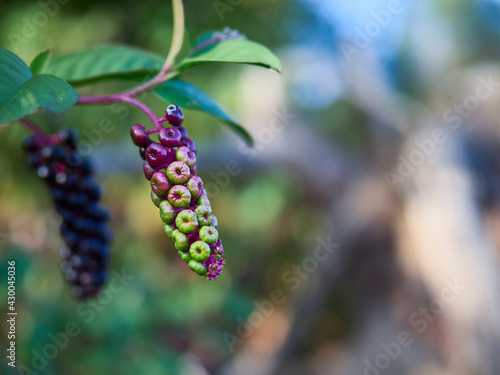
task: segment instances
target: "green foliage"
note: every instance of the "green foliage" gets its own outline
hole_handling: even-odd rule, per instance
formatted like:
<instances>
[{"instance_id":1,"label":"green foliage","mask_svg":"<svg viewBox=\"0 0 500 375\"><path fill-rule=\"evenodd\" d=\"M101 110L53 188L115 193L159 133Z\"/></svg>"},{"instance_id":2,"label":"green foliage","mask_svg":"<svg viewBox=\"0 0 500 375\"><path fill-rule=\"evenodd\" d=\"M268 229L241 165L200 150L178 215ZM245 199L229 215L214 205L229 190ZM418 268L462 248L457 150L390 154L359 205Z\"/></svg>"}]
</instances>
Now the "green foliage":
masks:
<instances>
[{"instance_id":1,"label":"green foliage","mask_svg":"<svg viewBox=\"0 0 500 375\"><path fill-rule=\"evenodd\" d=\"M30 64L30 69L34 76L35 75L41 74L45 73L50 63L52 57L52 53L50 49L43 51L36 55Z\"/></svg>"},{"instance_id":2,"label":"green foliage","mask_svg":"<svg viewBox=\"0 0 500 375\"><path fill-rule=\"evenodd\" d=\"M3 48L0 48L0 69L3 73L0 83L0 123L5 123L18 120L31 114L39 109L43 109L51 112L58 113L67 109L74 105L78 99L78 93L65 81L57 77L49 75L40 75L34 76L27 65L13 53Z\"/></svg>"},{"instance_id":3,"label":"green foliage","mask_svg":"<svg viewBox=\"0 0 500 375\"><path fill-rule=\"evenodd\" d=\"M249 145L253 145L253 140L250 134L240 125L233 120L231 116L226 113L210 96L195 86L186 82L179 80L171 80L157 86L154 90L160 97L170 102L175 103L182 107L195 110L201 111L223 120L223 123L227 125Z\"/></svg>"},{"instance_id":4,"label":"green foliage","mask_svg":"<svg viewBox=\"0 0 500 375\"><path fill-rule=\"evenodd\" d=\"M113 79L130 79L141 80L148 76L154 75L160 68L162 64L162 59L154 54L135 48L127 46L111 45L106 45L57 57L53 61L48 69L48 73L53 74L66 80L73 85L80 85L98 82Z\"/></svg>"},{"instance_id":5,"label":"green foliage","mask_svg":"<svg viewBox=\"0 0 500 375\"><path fill-rule=\"evenodd\" d=\"M231 39L222 42L207 46L196 53L183 59L176 68L176 72L180 72L195 66L217 63L249 64L263 67L271 69L277 72L281 72L282 67L279 58L267 48L258 43L244 39Z\"/></svg>"}]
</instances>

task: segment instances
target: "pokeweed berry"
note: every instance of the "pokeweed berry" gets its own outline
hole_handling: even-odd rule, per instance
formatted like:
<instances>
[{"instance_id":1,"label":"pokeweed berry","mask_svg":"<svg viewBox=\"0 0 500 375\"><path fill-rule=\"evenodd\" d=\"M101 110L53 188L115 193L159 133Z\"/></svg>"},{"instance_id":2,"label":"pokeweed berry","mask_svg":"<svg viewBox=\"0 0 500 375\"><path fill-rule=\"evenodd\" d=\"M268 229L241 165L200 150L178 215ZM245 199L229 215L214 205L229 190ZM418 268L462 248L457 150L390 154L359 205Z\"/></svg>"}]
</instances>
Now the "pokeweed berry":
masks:
<instances>
[{"instance_id":1,"label":"pokeweed berry","mask_svg":"<svg viewBox=\"0 0 500 375\"><path fill-rule=\"evenodd\" d=\"M165 112L165 116L167 119L168 123L174 126L180 126L184 120L184 116L182 110L179 106L175 104L172 104L167 107Z\"/></svg>"},{"instance_id":2,"label":"pokeweed berry","mask_svg":"<svg viewBox=\"0 0 500 375\"><path fill-rule=\"evenodd\" d=\"M92 162L82 158L76 151L77 147L75 132L68 130L63 130L58 134L53 136L37 135L30 136L24 141L23 146L27 154L28 163L37 170L37 175L47 183L57 211L61 217L60 233L65 245L60 251L60 255L63 261L61 267L65 278L73 286L72 293L76 298L84 299L96 296L107 279L107 268L109 261L109 244L111 237L108 227L109 213L100 205L101 191L92 176ZM140 133L140 127L135 127L134 135Z\"/></svg>"},{"instance_id":3,"label":"pokeweed berry","mask_svg":"<svg viewBox=\"0 0 500 375\"><path fill-rule=\"evenodd\" d=\"M156 132L157 130L148 131L141 125L134 125L131 130L131 135L133 143L138 146L140 155L143 160L143 168L146 179L150 180L152 202L158 207L165 234L172 240L179 255L192 271L210 280L216 279L220 275L225 264L223 257L224 251L218 232L218 222L212 211L211 205L202 180L197 174L197 150L194 141L188 137L188 133L185 127L181 126L184 118L181 108L173 104L166 107L165 118L171 126L159 130L158 137L159 142L155 142L150 139L148 134Z\"/></svg>"}]
</instances>

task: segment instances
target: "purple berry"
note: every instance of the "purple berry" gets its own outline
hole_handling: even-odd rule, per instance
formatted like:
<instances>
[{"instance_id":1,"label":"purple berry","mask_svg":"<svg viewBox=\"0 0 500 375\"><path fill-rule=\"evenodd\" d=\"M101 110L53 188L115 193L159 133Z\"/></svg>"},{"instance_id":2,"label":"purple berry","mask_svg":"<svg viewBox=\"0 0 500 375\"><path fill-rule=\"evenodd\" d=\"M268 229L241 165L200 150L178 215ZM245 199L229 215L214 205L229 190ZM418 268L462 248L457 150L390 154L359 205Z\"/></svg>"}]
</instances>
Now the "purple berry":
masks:
<instances>
[{"instance_id":1,"label":"purple berry","mask_svg":"<svg viewBox=\"0 0 500 375\"><path fill-rule=\"evenodd\" d=\"M147 147L151 142L150 138L149 137L146 132L145 126L140 124L136 124L131 127L130 132L131 137L133 142L136 146L143 147Z\"/></svg>"},{"instance_id":2,"label":"purple berry","mask_svg":"<svg viewBox=\"0 0 500 375\"><path fill-rule=\"evenodd\" d=\"M155 172L155 169L149 164L147 160L146 159L143 163L143 168L144 176L145 176L147 180L151 180L151 179Z\"/></svg>"},{"instance_id":3,"label":"purple berry","mask_svg":"<svg viewBox=\"0 0 500 375\"><path fill-rule=\"evenodd\" d=\"M161 171L154 173L151 179L151 187L153 192L158 195L161 196L166 195L170 188L170 182L167 177L165 173Z\"/></svg>"},{"instance_id":4,"label":"purple berry","mask_svg":"<svg viewBox=\"0 0 500 375\"><path fill-rule=\"evenodd\" d=\"M169 128L165 128L160 131L158 135L159 140L164 146L169 147L177 147L181 144L182 136L180 132L177 128L171 127Z\"/></svg>"},{"instance_id":5,"label":"purple berry","mask_svg":"<svg viewBox=\"0 0 500 375\"><path fill-rule=\"evenodd\" d=\"M147 147L146 152L146 159L151 166L154 167L158 167L165 163L167 160L167 155L168 155L167 151L164 146L159 143L152 143Z\"/></svg>"},{"instance_id":6,"label":"purple berry","mask_svg":"<svg viewBox=\"0 0 500 375\"><path fill-rule=\"evenodd\" d=\"M180 126L177 129L180 131L183 138L183 139L188 137L188 133L186 129L184 127Z\"/></svg>"},{"instance_id":7,"label":"purple berry","mask_svg":"<svg viewBox=\"0 0 500 375\"><path fill-rule=\"evenodd\" d=\"M174 126L178 126L182 124L184 118L182 110L179 106L175 104L172 104L167 107L165 112L165 116L170 124Z\"/></svg>"}]
</instances>

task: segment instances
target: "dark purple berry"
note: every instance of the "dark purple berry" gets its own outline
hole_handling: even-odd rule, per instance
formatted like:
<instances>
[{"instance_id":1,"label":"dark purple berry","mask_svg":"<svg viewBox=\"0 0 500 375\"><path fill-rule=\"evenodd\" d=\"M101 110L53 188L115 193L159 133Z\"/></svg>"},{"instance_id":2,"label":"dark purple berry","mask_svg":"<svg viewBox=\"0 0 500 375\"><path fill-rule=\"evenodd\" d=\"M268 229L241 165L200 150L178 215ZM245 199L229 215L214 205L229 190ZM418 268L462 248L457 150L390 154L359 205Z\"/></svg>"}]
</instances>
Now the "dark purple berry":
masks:
<instances>
[{"instance_id":1,"label":"dark purple berry","mask_svg":"<svg viewBox=\"0 0 500 375\"><path fill-rule=\"evenodd\" d=\"M146 148L142 147L140 148L139 149L139 154L143 161L144 160L146 159Z\"/></svg>"},{"instance_id":2,"label":"dark purple berry","mask_svg":"<svg viewBox=\"0 0 500 375\"><path fill-rule=\"evenodd\" d=\"M178 126L182 124L184 118L182 110L179 106L175 104L172 104L167 107L165 112L165 116L170 124L174 126Z\"/></svg>"},{"instance_id":3,"label":"dark purple berry","mask_svg":"<svg viewBox=\"0 0 500 375\"><path fill-rule=\"evenodd\" d=\"M165 163L167 160L167 155L168 155L167 151L164 146L159 143L153 143L147 147L146 152L146 159L151 166L154 167L158 167Z\"/></svg>"},{"instance_id":4,"label":"dark purple berry","mask_svg":"<svg viewBox=\"0 0 500 375\"><path fill-rule=\"evenodd\" d=\"M165 173L161 171L155 173L154 174L151 179L151 186L152 190L156 195L161 196L167 194L171 186L169 181Z\"/></svg>"},{"instance_id":5,"label":"dark purple berry","mask_svg":"<svg viewBox=\"0 0 500 375\"><path fill-rule=\"evenodd\" d=\"M140 124L136 124L131 127L130 132L131 137L133 142L136 146L142 147L146 147L152 142L146 132L145 126Z\"/></svg>"},{"instance_id":6,"label":"dark purple berry","mask_svg":"<svg viewBox=\"0 0 500 375\"><path fill-rule=\"evenodd\" d=\"M177 129L180 131L183 138L184 140L184 138L188 138L188 134L186 129L184 127L180 126Z\"/></svg>"},{"instance_id":7,"label":"dark purple berry","mask_svg":"<svg viewBox=\"0 0 500 375\"><path fill-rule=\"evenodd\" d=\"M143 163L143 168L144 176L145 176L147 180L151 180L152 177L155 172L155 169L149 164L147 160L146 159Z\"/></svg>"},{"instance_id":8,"label":"dark purple berry","mask_svg":"<svg viewBox=\"0 0 500 375\"><path fill-rule=\"evenodd\" d=\"M177 128L171 127L169 128L165 128L160 131L158 135L159 140L164 146L169 147L177 147L181 144L182 136L180 132Z\"/></svg>"}]
</instances>

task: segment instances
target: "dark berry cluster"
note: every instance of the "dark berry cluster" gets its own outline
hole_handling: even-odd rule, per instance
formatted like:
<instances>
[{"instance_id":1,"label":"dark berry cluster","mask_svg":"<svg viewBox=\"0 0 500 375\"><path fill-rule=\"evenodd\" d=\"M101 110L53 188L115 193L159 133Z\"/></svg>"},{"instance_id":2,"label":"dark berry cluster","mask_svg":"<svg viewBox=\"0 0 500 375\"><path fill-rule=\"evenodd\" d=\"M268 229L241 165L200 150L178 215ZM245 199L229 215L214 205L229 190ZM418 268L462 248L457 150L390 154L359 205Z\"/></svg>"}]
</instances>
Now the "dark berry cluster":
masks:
<instances>
[{"instance_id":1,"label":"dark berry cluster","mask_svg":"<svg viewBox=\"0 0 500 375\"><path fill-rule=\"evenodd\" d=\"M63 130L59 134L50 136L40 135L32 135L25 140L24 146L29 164L36 169L38 176L47 183L57 211L62 217L60 232L65 244L60 253L63 260L62 267L65 277L73 286L72 292L75 297L83 299L95 296L99 291L106 279L107 275L106 271L109 260L109 251L110 233L106 225L110 215L99 203L101 193L99 188L92 176L92 166L89 160L82 159L76 151L76 141L74 132Z\"/></svg>"},{"instance_id":2,"label":"dark berry cluster","mask_svg":"<svg viewBox=\"0 0 500 375\"><path fill-rule=\"evenodd\" d=\"M131 129L131 137L134 144L140 148L140 154L144 161L143 165L144 175L151 183L151 197L153 202L159 209L160 216L164 224L165 233L173 241L178 253L194 272L209 279L216 279L220 275L225 262L223 258L223 247L218 235L217 219L213 214L203 183L196 171L196 147L193 141L189 139L185 128L181 126L183 120L183 116L181 108L173 104L168 106L164 118L172 127L164 128L159 131L158 136L159 142L152 141L149 136L158 130L147 131L143 125L133 125Z\"/></svg>"}]
</instances>

